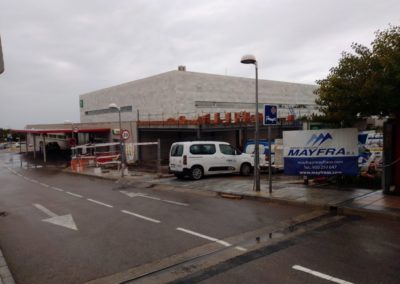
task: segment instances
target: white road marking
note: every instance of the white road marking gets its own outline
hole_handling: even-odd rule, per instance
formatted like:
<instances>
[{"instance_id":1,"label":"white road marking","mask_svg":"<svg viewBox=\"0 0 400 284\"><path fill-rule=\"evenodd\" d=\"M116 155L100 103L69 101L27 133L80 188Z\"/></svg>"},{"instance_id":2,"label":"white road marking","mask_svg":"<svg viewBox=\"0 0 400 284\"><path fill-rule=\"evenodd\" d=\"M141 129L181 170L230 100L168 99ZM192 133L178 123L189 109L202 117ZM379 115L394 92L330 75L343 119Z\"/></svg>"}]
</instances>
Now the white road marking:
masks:
<instances>
[{"instance_id":1,"label":"white road marking","mask_svg":"<svg viewBox=\"0 0 400 284\"><path fill-rule=\"evenodd\" d=\"M177 230L180 231L196 236L202 238L215 242L220 241L216 238L212 237L201 234L193 231L178 227ZM220 243L225 246L230 246L230 244L225 242L223 243L225 244Z\"/></svg>"},{"instance_id":2,"label":"white road marking","mask_svg":"<svg viewBox=\"0 0 400 284\"><path fill-rule=\"evenodd\" d=\"M113 208L113 206L99 201L92 199L88 198L87 200L94 203L104 206L111 208Z\"/></svg>"},{"instance_id":3,"label":"white road marking","mask_svg":"<svg viewBox=\"0 0 400 284\"><path fill-rule=\"evenodd\" d=\"M169 200L162 199L164 200L161 201L165 202L177 205L184 206L189 206L189 204L185 203L178 202Z\"/></svg>"},{"instance_id":4,"label":"white road marking","mask_svg":"<svg viewBox=\"0 0 400 284\"><path fill-rule=\"evenodd\" d=\"M20 177L21 177L23 176L19 173L16 174Z\"/></svg>"},{"instance_id":5,"label":"white road marking","mask_svg":"<svg viewBox=\"0 0 400 284\"><path fill-rule=\"evenodd\" d=\"M40 182L39 184L45 187L51 187L47 184L43 183Z\"/></svg>"},{"instance_id":6,"label":"white road marking","mask_svg":"<svg viewBox=\"0 0 400 284\"><path fill-rule=\"evenodd\" d=\"M57 191L64 192L64 190L60 188L52 186L51 188Z\"/></svg>"},{"instance_id":7,"label":"white road marking","mask_svg":"<svg viewBox=\"0 0 400 284\"><path fill-rule=\"evenodd\" d=\"M39 204L33 204L35 207L50 217L56 217L57 215L48 209L43 206Z\"/></svg>"},{"instance_id":8,"label":"white road marking","mask_svg":"<svg viewBox=\"0 0 400 284\"><path fill-rule=\"evenodd\" d=\"M341 284L352 284L354 283L350 282L331 276L317 271L315 271L299 265L295 265L291 267L293 268L293 269L301 271L315 276L320 278L334 282Z\"/></svg>"},{"instance_id":9,"label":"white road marking","mask_svg":"<svg viewBox=\"0 0 400 284\"><path fill-rule=\"evenodd\" d=\"M136 197L140 197L150 199L164 202L176 205L185 206L189 206L189 204L175 201L163 199L160 198L147 195L148 194L130 192L122 190L119 192L122 193L132 198Z\"/></svg>"},{"instance_id":10,"label":"white road marking","mask_svg":"<svg viewBox=\"0 0 400 284\"><path fill-rule=\"evenodd\" d=\"M58 216L54 217L42 220L42 221L57 225L68 228L72 230L78 230L78 229L75 223L71 214L66 214L68 215Z\"/></svg>"},{"instance_id":11,"label":"white road marking","mask_svg":"<svg viewBox=\"0 0 400 284\"><path fill-rule=\"evenodd\" d=\"M235 249L242 251L245 251L243 252L248 251L247 249L240 246L236 246Z\"/></svg>"},{"instance_id":12,"label":"white road marking","mask_svg":"<svg viewBox=\"0 0 400 284\"><path fill-rule=\"evenodd\" d=\"M144 194L138 193L130 192L122 190L120 191L119 192L126 195L127 195L127 196L132 198L133 197L141 196Z\"/></svg>"},{"instance_id":13,"label":"white road marking","mask_svg":"<svg viewBox=\"0 0 400 284\"><path fill-rule=\"evenodd\" d=\"M160 221L155 219L150 218L139 214L135 213L125 210L121 210L122 213L123 211L123 213L131 215L145 220L156 223L160 223Z\"/></svg>"},{"instance_id":14,"label":"white road marking","mask_svg":"<svg viewBox=\"0 0 400 284\"><path fill-rule=\"evenodd\" d=\"M84 197L78 194L72 193L73 192L66 191L67 194L80 198Z\"/></svg>"},{"instance_id":15,"label":"white road marking","mask_svg":"<svg viewBox=\"0 0 400 284\"><path fill-rule=\"evenodd\" d=\"M31 179L25 176L23 178L28 181L32 180Z\"/></svg>"},{"instance_id":16,"label":"white road marking","mask_svg":"<svg viewBox=\"0 0 400 284\"><path fill-rule=\"evenodd\" d=\"M142 194L137 194L137 197L141 197L151 199L160 201L162 199L159 198L146 195Z\"/></svg>"},{"instance_id":17,"label":"white road marking","mask_svg":"<svg viewBox=\"0 0 400 284\"><path fill-rule=\"evenodd\" d=\"M78 229L75 223L71 214L70 214L59 216L43 206L39 204L33 204L35 207L50 217L51 218L44 219L41 221L64 227L74 230L78 230Z\"/></svg>"},{"instance_id":18,"label":"white road marking","mask_svg":"<svg viewBox=\"0 0 400 284\"><path fill-rule=\"evenodd\" d=\"M227 242L220 240L216 240L215 242L227 247L231 246L231 244Z\"/></svg>"},{"instance_id":19,"label":"white road marking","mask_svg":"<svg viewBox=\"0 0 400 284\"><path fill-rule=\"evenodd\" d=\"M32 179L30 181L34 183L40 183L36 180Z\"/></svg>"},{"instance_id":20,"label":"white road marking","mask_svg":"<svg viewBox=\"0 0 400 284\"><path fill-rule=\"evenodd\" d=\"M198 233L193 231L178 227L176 230L184 232L198 237L212 241L222 245L226 247L229 247L233 245L225 241L212 237ZM246 251L248 250L244 248L239 246L236 246L235 249L242 251Z\"/></svg>"}]
</instances>

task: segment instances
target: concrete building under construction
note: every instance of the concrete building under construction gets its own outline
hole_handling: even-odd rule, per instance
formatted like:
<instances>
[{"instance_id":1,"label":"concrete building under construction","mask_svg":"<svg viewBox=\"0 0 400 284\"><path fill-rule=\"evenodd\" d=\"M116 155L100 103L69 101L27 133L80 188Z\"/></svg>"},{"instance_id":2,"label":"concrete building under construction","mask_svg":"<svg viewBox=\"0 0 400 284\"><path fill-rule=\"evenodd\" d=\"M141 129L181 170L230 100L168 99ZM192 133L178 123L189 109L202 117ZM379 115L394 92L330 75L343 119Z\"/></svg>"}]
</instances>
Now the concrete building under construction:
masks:
<instances>
[{"instance_id":1,"label":"concrete building under construction","mask_svg":"<svg viewBox=\"0 0 400 284\"><path fill-rule=\"evenodd\" d=\"M228 141L234 145L240 146L248 139L253 139L254 135L255 105L255 79L190 72L182 65L176 70L80 95L80 117L81 123L99 123L119 120L114 110L109 108L109 104L114 103L120 107L123 121L134 121L137 137L133 137L135 142L142 142L153 141L159 138L164 146L161 153L163 158L167 160L169 146L175 141L207 139ZM303 125L294 119L309 116L316 111L314 91L317 85L311 85L265 80L259 80L259 110L261 114L263 104L278 104L280 122L272 131L274 138L281 137L282 129L301 129ZM266 131L261 127L261 139L266 139ZM146 153L142 151L142 157L147 157Z\"/></svg>"},{"instance_id":2,"label":"concrete building under construction","mask_svg":"<svg viewBox=\"0 0 400 284\"><path fill-rule=\"evenodd\" d=\"M112 102L121 107L123 120L136 121L144 120L159 121L171 118L178 118L195 119L206 114L220 113L222 117L224 113L246 112L254 113L255 105L255 79L190 72L186 71L185 66L180 66L178 70L169 72L84 94L80 95L80 122L96 122L113 121L117 119L108 106ZM313 92L317 85L311 85L265 80L259 80L259 105L261 110L263 104L279 104L279 117L286 117L291 114L299 116L306 116L315 111L315 96Z\"/></svg>"},{"instance_id":3,"label":"concrete building under construction","mask_svg":"<svg viewBox=\"0 0 400 284\"><path fill-rule=\"evenodd\" d=\"M114 130L119 128L117 109L108 107L112 102L120 107L121 112L122 128L130 132L130 138L125 142L130 143L161 141L161 157L166 163L170 145L177 141L206 139L226 141L240 147L248 140L254 138L255 106L255 83L254 79L189 72L181 65L177 70L80 95L80 123L51 125L27 125L27 133L41 141L46 137L57 135L54 131L58 129L65 135L77 138L78 144L87 143L91 141L106 142L114 142L119 140L119 132ZM298 117L307 117L316 111L314 90L317 85L311 85L264 80L259 80L259 108L260 114L264 104L273 104L278 105L278 112L279 122L272 130L272 138L281 138L282 130L300 129L304 126ZM154 149L144 147L137 150L137 160L154 160ZM266 139L266 129L261 122L260 139ZM42 130L52 128L52 132ZM258 118L262 122L262 115ZM94 129L101 129L100 133Z\"/></svg>"}]
</instances>

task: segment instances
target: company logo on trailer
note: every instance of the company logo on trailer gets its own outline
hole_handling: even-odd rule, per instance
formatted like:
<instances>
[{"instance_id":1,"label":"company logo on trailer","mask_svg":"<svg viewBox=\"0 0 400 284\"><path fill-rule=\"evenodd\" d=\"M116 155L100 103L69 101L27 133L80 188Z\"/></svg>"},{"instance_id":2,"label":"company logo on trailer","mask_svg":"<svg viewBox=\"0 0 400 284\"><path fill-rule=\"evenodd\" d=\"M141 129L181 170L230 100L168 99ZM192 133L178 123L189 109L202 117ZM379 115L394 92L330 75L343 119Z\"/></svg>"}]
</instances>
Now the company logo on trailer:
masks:
<instances>
[{"instance_id":1,"label":"company logo on trailer","mask_svg":"<svg viewBox=\"0 0 400 284\"><path fill-rule=\"evenodd\" d=\"M323 143L328 140L332 140L333 139L330 133L325 134L321 133L319 135L313 134L312 136L306 144L306 146L319 146Z\"/></svg>"},{"instance_id":2,"label":"company logo on trailer","mask_svg":"<svg viewBox=\"0 0 400 284\"><path fill-rule=\"evenodd\" d=\"M325 134L321 133L319 135L313 134L306 144L303 149L299 148L293 148L288 151L288 156L303 157L308 157L329 156L341 156L345 155L345 148L320 148L318 147L328 140L333 140L332 134L328 133Z\"/></svg>"}]
</instances>

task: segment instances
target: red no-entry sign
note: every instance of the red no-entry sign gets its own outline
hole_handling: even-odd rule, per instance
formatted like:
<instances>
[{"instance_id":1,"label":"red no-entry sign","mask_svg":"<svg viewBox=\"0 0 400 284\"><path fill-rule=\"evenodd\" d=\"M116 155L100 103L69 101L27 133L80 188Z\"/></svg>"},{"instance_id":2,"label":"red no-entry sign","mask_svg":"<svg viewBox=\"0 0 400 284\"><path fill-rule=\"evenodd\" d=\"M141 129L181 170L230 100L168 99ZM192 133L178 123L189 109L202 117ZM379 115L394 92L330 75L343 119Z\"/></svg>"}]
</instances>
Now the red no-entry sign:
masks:
<instances>
[{"instance_id":1,"label":"red no-entry sign","mask_svg":"<svg viewBox=\"0 0 400 284\"><path fill-rule=\"evenodd\" d=\"M123 130L121 134L122 139L125 140L129 139L130 135L129 131L127 130Z\"/></svg>"}]
</instances>

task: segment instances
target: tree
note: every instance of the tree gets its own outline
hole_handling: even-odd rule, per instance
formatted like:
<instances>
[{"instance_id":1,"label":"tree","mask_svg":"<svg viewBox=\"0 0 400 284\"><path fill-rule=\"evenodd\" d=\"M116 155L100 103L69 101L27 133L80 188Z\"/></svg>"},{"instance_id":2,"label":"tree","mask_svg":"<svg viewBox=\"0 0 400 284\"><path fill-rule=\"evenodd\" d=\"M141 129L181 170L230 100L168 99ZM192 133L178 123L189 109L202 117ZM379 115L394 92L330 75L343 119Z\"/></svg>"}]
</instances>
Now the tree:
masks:
<instances>
[{"instance_id":1,"label":"tree","mask_svg":"<svg viewBox=\"0 0 400 284\"><path fill-rule=\"evenodd\" d=\"M327 78L317 81L319 88L314 92L318 96L316 102L325 120L350 125L359 117L364 117L373 115L384 116L395 116L400 117L400 26L390 26L385 30L376 32L374 41L371 44L371 48L355 43L352 44L353 53L344 52L339 62L338 66L331 68Z\"/></svg>"}]
</instances>

